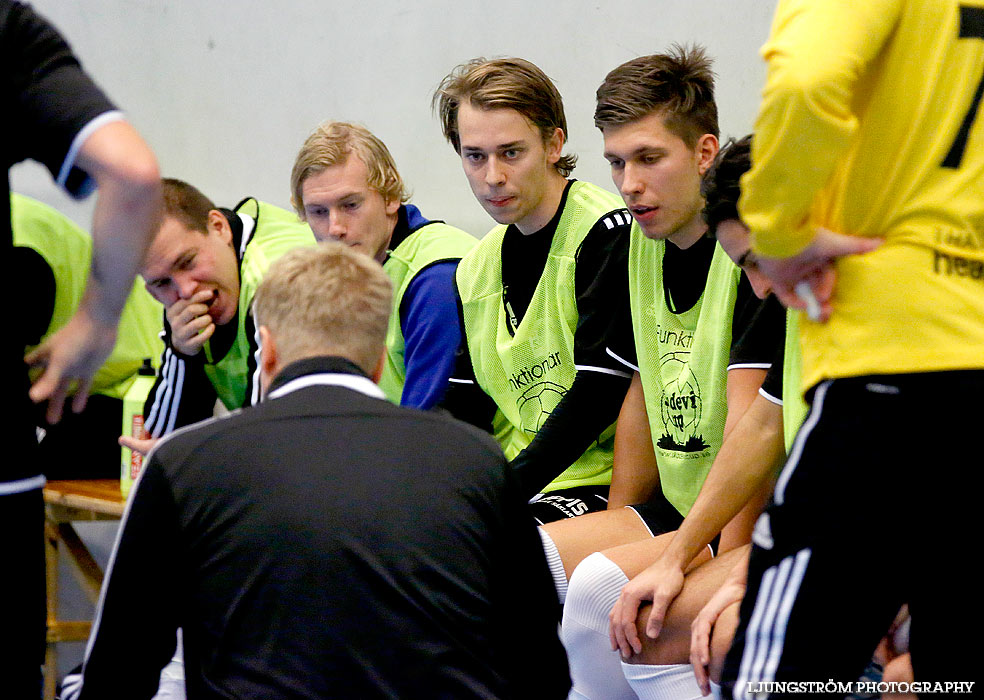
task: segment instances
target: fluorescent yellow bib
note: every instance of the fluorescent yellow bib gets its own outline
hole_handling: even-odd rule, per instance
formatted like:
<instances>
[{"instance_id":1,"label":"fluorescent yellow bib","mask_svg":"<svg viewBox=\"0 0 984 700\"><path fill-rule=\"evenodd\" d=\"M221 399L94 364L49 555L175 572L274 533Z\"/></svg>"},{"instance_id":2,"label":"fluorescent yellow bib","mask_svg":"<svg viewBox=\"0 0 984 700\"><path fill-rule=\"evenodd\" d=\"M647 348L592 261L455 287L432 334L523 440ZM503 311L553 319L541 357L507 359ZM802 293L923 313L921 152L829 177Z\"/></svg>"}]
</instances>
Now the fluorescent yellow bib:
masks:
<instances>
[{"instance_id":1,"label":"fluorescent yellow bib","mask_svg":"<svg viewBox=\"0 0 984 700\"><path fill-rule=\"evenodd\" d=\"M578 318L574 287L576 250L598 219L623 205L618 197L586 182L574 182L568 191L567 200L551 244L545 266L522 323L511 333L503 302L502 267L502 242L507 226L496 227L460 262L456 277L470 356L478 384L498 405L493 432L508 459L512 459L528 445L569 388L575 376L573 341ZM543 489L549 491L576 486L610 484L615 424L610 425L567 470Z\"/></svg>"},{"instance_id":2,"label":"fluorescent yellow bib","mask_svg":"<svg viewBox=\"0 0 984 700\"><path fill-rule=\"evenodd\" d=\"M721 446L727 411L726 392L733 312L740 272L720 247L716 245L703 295L692 308L681 314L671 312L665 301L662 277L662 264L666 241L648 240L634 222L630 242L629 265L630 300L635 343L652 437L664 495L681 514L687 515Z\"/></svg>"},{"instance_id":3,"label":"fluorescent yellow bib","mask_svg":"<svg viewBox=\"0 0 984 700\"><path fill-rule=\"evenodd\" d=\"M92 256L92 241L90 236L61 213L42 203L21 195L12 194L10 202L14 245L32 248L43 257L52 271L56 283L54 310L42 342L64 326L78 308L85 288ZM115 345L109 357L93 378L92 392L121 399L128 389L144 359L149 358L156 367L163 351L163 344L159 336L164 308L148 294L141 279L137 279L123 309Z\"/></svg>"},{"instance_id":4,"label":"fluorescent yellow bib","mask_svg":"<svg viewBox=\"0 0 984 700\"><path fill-rule=\"evenodd\" d=\"M400 405L406 373L405 364L405 341L400 324L400 309L405 292L417 274L429 266L439 262L458 260L476 245L477 240L466 232L440 222L432 222L421 227L409 235L392 251L383 266L393 285L393 304L386 339L386 360L379 385L390 401Z\"/></svg>"},{"instance_id":5,"label":"fluorescent yellow bib","mask_svg":"<svg viewBox=\"0 0 984 700\"><path fill-rule=\"evenodd\" d=\"M271 263L288 251L299 246L316 244L309 226L299 220L295 214L266 203L249 198L237 210L255 218L256 225L240 262L240 290L237 314L233 322L238 324L236 340L222 358L214 358L209 340L204 347L206 360L205 371L219 398L228 409L233 410L247 404L246 390L248 367L249 340L247 326L247 316L251 317L251 305L254 294Z\"/></svg>"}]
</instances>

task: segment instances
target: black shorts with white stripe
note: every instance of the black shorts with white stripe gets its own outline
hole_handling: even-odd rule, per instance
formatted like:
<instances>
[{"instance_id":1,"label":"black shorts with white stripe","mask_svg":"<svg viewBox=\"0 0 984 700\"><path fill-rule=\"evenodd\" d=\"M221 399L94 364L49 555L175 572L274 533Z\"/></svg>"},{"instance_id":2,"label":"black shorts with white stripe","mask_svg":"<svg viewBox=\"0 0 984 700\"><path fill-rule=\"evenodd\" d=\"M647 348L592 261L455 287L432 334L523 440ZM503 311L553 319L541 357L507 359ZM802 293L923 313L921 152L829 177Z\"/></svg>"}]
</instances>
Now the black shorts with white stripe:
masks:
<instances>
[{"instance_id":1,"label":"black shorts with white stripe","mask_svg":"<svg viewBox=\"0 0 984 700\"><path fill-rule=\"evenodd\" d=\"M609 488L607 485L589 485L556 490L539 494L530 501L530 508L536 521L540 525L593 512L602 511L607 508Z\"/></svg>"},{"instance_id":2,"label":"black shorts with white stripe","mask_svg":"<svg viewBox=\"0 0 984 700\"><path fill-rule=\"evenodd\" d=\"M979 462L971 462L983 417L980 398L984 391L984 370L859 377L822 382L816 389L810 411L791 448L789 458L777 481L772 501L755 525L746 596L741 606L740 621L721 677L724 698L793 697L798 689L813 696L844 697L840 685L856 682L903 603L908 603L912 617L911 653L915 677L921 681L960 681L970 676L978 655L975 646L952 642L966 632L966 605L977 597L977 578L970 573L965 538L976 530L977 492L964 483ZM822 681L832 688L803 690L802 683Z\"/></svg>"}]
</instances>

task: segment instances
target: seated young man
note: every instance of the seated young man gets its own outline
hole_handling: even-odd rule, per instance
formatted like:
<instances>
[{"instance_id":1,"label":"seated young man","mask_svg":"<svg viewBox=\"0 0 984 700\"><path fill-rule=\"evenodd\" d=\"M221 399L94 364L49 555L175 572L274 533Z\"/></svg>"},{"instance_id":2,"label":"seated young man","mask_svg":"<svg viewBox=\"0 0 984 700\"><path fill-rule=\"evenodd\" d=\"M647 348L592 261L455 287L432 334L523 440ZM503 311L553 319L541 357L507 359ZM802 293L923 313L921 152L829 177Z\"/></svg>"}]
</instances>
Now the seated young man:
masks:
<instances>
[{"instance_id":1,"label":"seated young man","mask_svg":"<svg viewBox=\"0 0 984 700\"><path fill-rule=\"evenodd\" d=\"M430 410L444 398L462 339L453 280L459 259L478 243L474 237L443 222L427 220L416 207L408 203L409 195L388 149L382 141L362 126L335 121L322 123L308 137L297 156L291 176L292 199L299 217L308 222L317 240L339 240L381 263L394 285L393 311L387 336L387 362L379 385L394 404Z\"/></svg>"},{"instance_id":2,"label":"seated young man","mask_svg":"<svg viewBox=\"0 0 984 700\"><path fill-rule=\"evenodd\" d=\"M87 651L81 683L66 700L114 697L150 698L157 689L160 670L173 653L175 628L183 626L188 697L271 698L565 698L571 683L555 620L541 613L555 598L539 539L502 452L487 434L444 416L392 405L375 383L383 371L392 290L387 276L375 261L338 243L323 243L312 249L290 251L272 265L256 296L255 311L261 343L260 378L265 400L252 408L175 433L159 443L138 480L114 550ZM133 615L140 610L142 644L133 644Z\"/></svg>"},{"instance_id":3,"label":"seated young man","mask_svg":"<svg viewBox=\"0 0 984 700\"><path fill-rule=\"evenodd\" d=\"M39 453L47 479L77 479L118 478L120 466L120 448L117 442L122 422L122 399L145 359L156 363L163 349L159 336L162 308L148 293L137 279L123 309L116 342L110 355L93 377L90 396L83 412L63 411L60 422L52 424L45 417L47 406L37 405ZM14 249L11 270L19 289L32 289L18 307L28 329L28 350L33 349L67 324L81 302L92 256L92 238L69 219L51 207L23 195L11 194L10 201Z\"/></svg>"},{"instance_id":4,"label":"seated young man","mask_svg":"<svg viewBox=\"0 0 984 700\"><path fill-rule=\"evenodd\" d=\"M708 690L706 669L710 663L710 627L716 623L714 673L724 659L718 646L730 644L730 634L737 622L737 610L727 610L743 594L743 577L749 550L748 540L705 564L699 556L730 521L745 509L756 515L784 459L790 438L807 410L799 395L798 352L794 328L786 337L759 393L726 439L692 508L676 532L664 537L663 549L654 562L629 581L624 568L618 577L614 563L621 559L618 551L592 554L574 576L611 571L613 583L625 584L610 613L600 613L597 625L609 621L612 646L623 653L622 672L637 697L695 697ZM705 218L723 250L746 274L757 294L764 297L771 293L768 281L757 269L755 255L750 252L748 231L736 217L740 178L750 166L750 136L724 148L703 182L706 197ZM687 663L693 645L697 684ZM572 588L583 585L580 578L572 581Z\"/></svg>"},{"instance_id":5,"label":"seated young man","mask_svg":"<svg viewBox=\"0 0 984 700\"><path fill-rule=\"evenodd\" d=\"M635 374L620 415L611 502L613 506L634 505L632 509L616 508L581 524L558 523L545 529L548 551L559 550L553 565L561 585L585 555L674 530L692 504L725 435L754 398L783 334L782 310L774 303L758 301L749 282L706 234L700 180L717 155L717 116L710 63L701 49L682 50L637 58L613 70L599 89L595 123L601 128L613 176L635 220L631 232L628 269L631 302L629 318L616 326L608 339L608 352L624 361ZM733 341L746 335L757 343L744 345L744 355L729 356ZM766 330L748 332L753 323Z\"/></svg>"},{"instance_id":6,"label":"seated young man","mask_svg":"<svg viewBox=\"0 0 984 700\"><path fill-rule=\"evenodd\" d=\"M776 302L760 301L753 286L707 233L699 182L717 154L717 124L709 62L700 49L682 50L632 60L611 72L599 90L596 114L615 179L637 223L633 226L629 271L632 308L631 343L614 336L611 351L639 368L620 420L616 478L629 477L649 484L649 502L589 517L585 522L557 523L542 528L545 544L560 591L579 562L592 553L620 546L597 572L597 557L570 580L573 584L565 606L565 639L571 659L575 690L589 696L617 692L629 693L616 656L607 666L597 663L597 656L609 653L607 615L626 579L651 564L670 538L657 536L675 530L689 511L724 440L754 400L765 373L783 342L784 317ZM723 533L719 550L727 551L749 540L753 507Z\"/></svg>"},{"instance_id":7,"label":"seated young man","mask_svg":"<svg viewBox=\"0 0 984 700\"><path fill-rule=\"evenodd\" d=\"M162 181L164 199L160 225L141 270L148 292L165 306L164 335L165 348L156 383L145 406L145 430L156 439L178 428L212 416L217 397L230 410L253 404L258 399L256 330L251 307L253 295L270 264L290 249L316 243L309 228L292 213L248 196L232 209L220 209L196 188L182 181L168 178ZM145 451L150 445L127 439L126 444Z\"/></svg>"},{"instance_id":8,"label":"seated young man","mask_svg":"<svg viewBox=\"0 0 984 700\"><path fill-rule=\"evenodd\" d=\"M618 197L591 184L569 179L576 157L562 154L568 131L562 99L554 84L538 67L520 58L476 59L458 67L444 79L434 98L445 136L460 156L464 172L478 201L498 224L461 262L455 275L466 341L445 407L454 415L492 431L507 455L540 523L606 508L612 466L615 423L631 374L604 353L604 340L613 314L627 305L625 254L630 218Z\"/></svg>"},{"instance_id":9,"label":"seated young man","mask_svg":"<svg viewBox=\"0 0 984 700\"><path fill-rule=\"evenodd\" d=\"M689 658L701 694L719 693L718 683L738 622L739 606L745 595L750 544L745 544L695 568L691 564L722 527L748 503L762 504L755 496L770 488L808 411L801 390L797 311L788 312L785 350L770 369L758 396L727 439L691 511L658 559L625 585L609 616L612 647L622 651L624 674L638 698L693 697L695 691L687 664ZM757 290L770 290L771 284L758 268L758 257L752 250L748 228L738 219L739 179L750 167L750 136L729 145L705 180L707 203L705 215L722 248L736 264L740 265ZM908 656L895 647L901 636L893 633L906 616L901 615L889 633L863 679L890 659L893 663L885 668L885 680L912 680Z\"/></svg>"}]
</instances>

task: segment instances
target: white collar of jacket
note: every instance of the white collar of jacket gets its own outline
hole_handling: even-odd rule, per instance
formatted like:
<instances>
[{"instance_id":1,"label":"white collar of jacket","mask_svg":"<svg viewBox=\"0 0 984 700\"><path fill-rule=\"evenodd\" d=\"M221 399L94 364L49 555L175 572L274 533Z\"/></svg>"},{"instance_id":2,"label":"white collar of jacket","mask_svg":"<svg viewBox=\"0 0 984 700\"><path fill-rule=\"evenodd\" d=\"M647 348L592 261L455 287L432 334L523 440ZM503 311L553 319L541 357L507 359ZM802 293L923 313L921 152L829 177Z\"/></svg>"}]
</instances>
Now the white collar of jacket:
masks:
<instances>
[{"instance_id":1,"label":"white collar of jacket","mask_svg":"<svg viewBox=\"0 0 984 700\"><path fill-rule=\"evenodd\" d=\"M321 373L305 375L294 379L279 387L267 395L267 399L276 399L295 391L313 386L341 386L358 392L373 398L385 399L385 395L373 381L363 376L344 373Z\"/></svg>"}]
</instances>

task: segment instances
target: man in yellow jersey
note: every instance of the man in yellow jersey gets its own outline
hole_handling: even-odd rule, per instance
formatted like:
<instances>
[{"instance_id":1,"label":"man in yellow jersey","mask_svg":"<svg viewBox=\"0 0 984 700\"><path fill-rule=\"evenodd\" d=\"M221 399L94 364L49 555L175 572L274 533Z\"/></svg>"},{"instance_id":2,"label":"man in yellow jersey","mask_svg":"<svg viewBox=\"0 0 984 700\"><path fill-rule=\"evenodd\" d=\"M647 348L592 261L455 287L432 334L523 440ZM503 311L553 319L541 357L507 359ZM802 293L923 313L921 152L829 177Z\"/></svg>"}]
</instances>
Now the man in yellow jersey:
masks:
<instances>
[{"instance_id":1,"label":"man in yellow jersey","mask_svg":"<svg viewBox=\"0 0 984 700\"><path fill-rule=\"evenodd\" d=\"M815 297L814 321L802 317L803 386L812 407L778 481L772 503L756 524L748 593L741 609L741 624L723 674L726 696L749 697L791 691L779 681L831 682L809 692L845 694L837 684L854 681L903 602L910 604L912 665L917 682L959 682L971 677L973 646L959 642L972 576L958 570L974 504L963 481L981 423L980 397L984 388L984 146L978 115L984 80L984 4L951 0L883 0L849 5L825 0L780 1L770 38L763 50L769 72L753 145L753 168L742 182L741 217L749 226L761 269L773 279L775 291L791 302L796 288Z\"/></svg>"},{"instance_id":2,"label":"man in yellow jersey","mask_svg":"<svg viewBox=\"0 0 984 700\"><path fill-rule=\"evenodd\" d=\"M382 141L362 126L331 120L318 126L309 136L297 155L291 177L292 198L297 214L308 222L317 240L338 240L368 255L381 264L394 285L393 306L387 338L387 357L379 385L393 403L415 408L432 409L444 397L461 340L461 334L453 280L458 260L476 244L476 238L443 222L427 220L416 206L408 203L409 195L389 150Z\"/></svg>"},{"instance_id":3,"label":"man in yellow jersey","mask_svg":"<svg viewBox=\"0 0 984 700\"><path fill-rule=\"evenodd\" d=\"M605 509L611 475L615 422L631 376L604 352L604 339L613 317L627 305L624 246L631 218L617 196L585 182L569 179L577 158L563 152L568 130L562 99L553 82L535 65L518 57L492 60L476 59L461 65L444 78L434 98L445 136L461 157L464 172L478 201L498 224L461 262L456 273L456 286L461 305L465 342L445 406L452 414L493 431L518 477L540 523Z\"/></svg>"}]
</instances>

